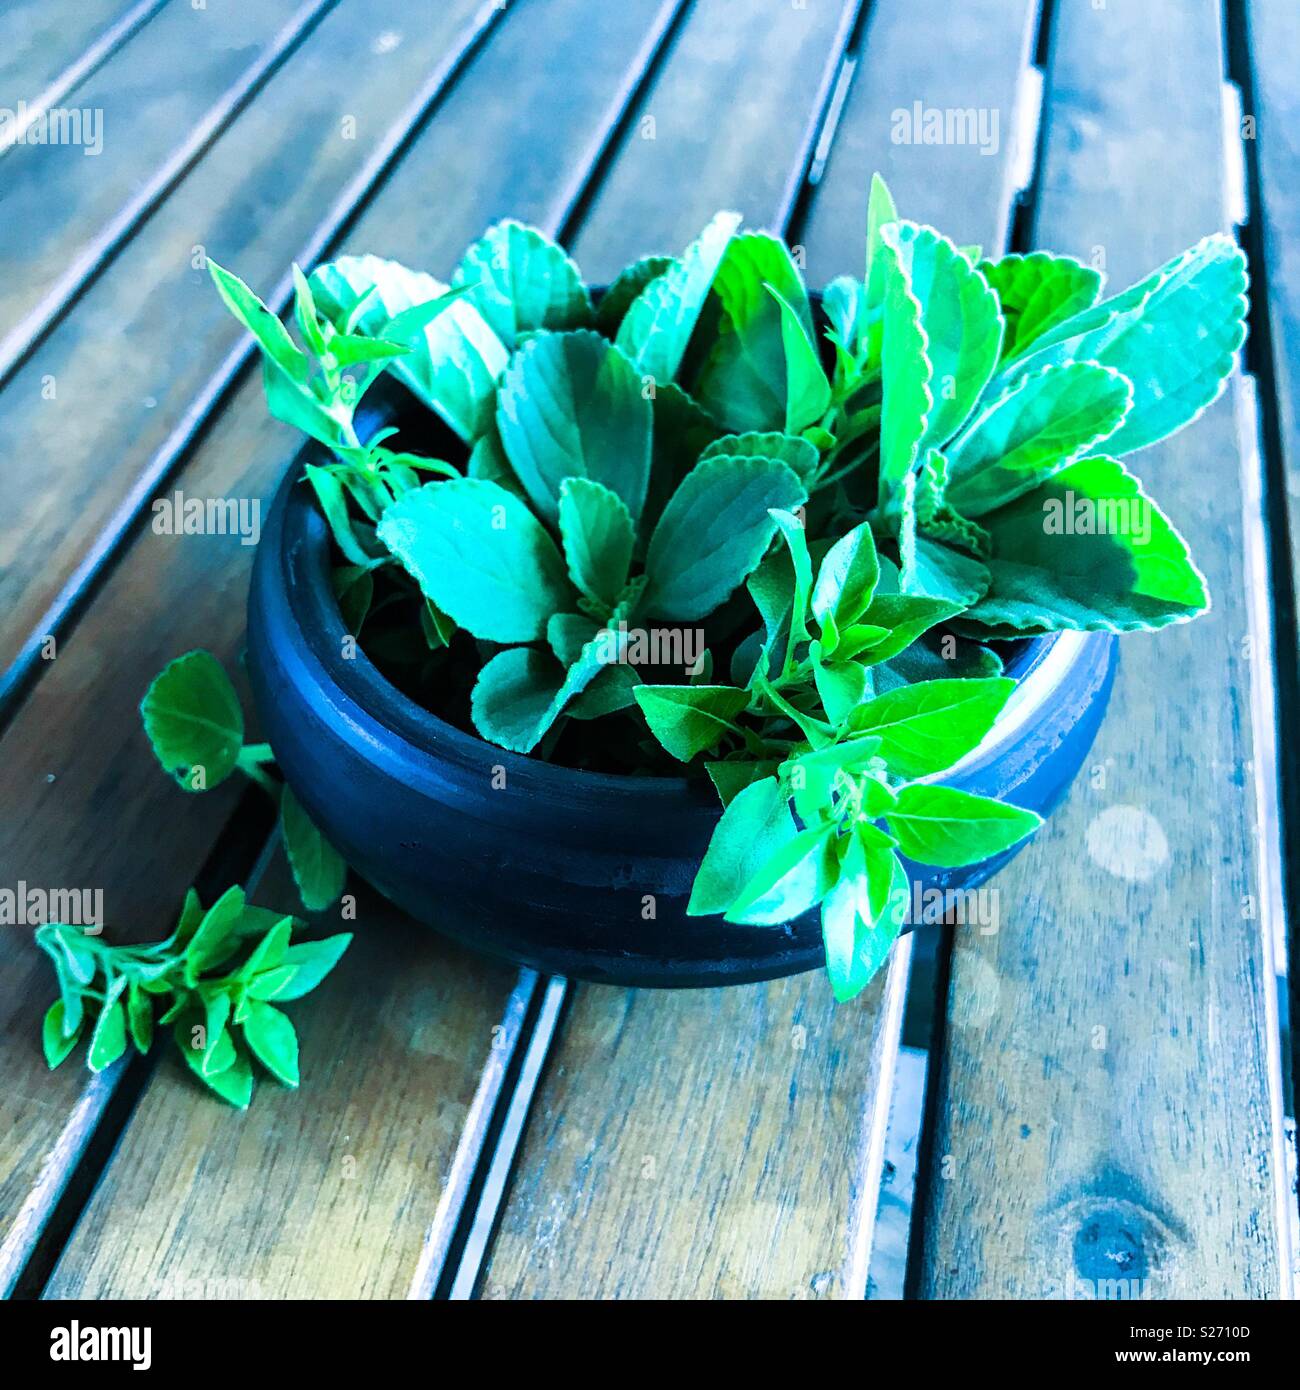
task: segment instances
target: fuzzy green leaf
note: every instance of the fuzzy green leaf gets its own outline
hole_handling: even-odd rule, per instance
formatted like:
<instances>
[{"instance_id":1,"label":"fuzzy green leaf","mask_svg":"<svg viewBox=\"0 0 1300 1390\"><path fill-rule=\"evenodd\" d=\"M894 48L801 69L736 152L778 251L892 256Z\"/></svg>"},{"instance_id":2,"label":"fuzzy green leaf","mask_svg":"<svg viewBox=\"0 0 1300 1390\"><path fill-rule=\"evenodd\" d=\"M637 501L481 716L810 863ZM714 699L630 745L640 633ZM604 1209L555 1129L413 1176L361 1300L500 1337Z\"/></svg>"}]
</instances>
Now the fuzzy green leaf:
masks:
<instances>
[{"instance_id":1,"label":"fuzzy green leaf","mask_svg":"<svg viewBox=\"0 0 1300 1390\"><path fill-rule=\"evenodd\" d=\"M553 524L558 516L560 486L567 477L590 478L620 495L634 519L640 515L645 499L651 463L652 406L628 357L593 331L537 334L514 356L502 382L497 406L497 427L507 457L542 519Z\"/></svg>"},{"instance_id":2,"label":"fuzzy green leaf","mask_svg":"<svg viewBox=\"0 0 1300 1390\"><path fill-rule=\"evenodd\" d=\"M493 482L467 478L431 483L403 495L384 513L377 535L419 583L426 597L463 628L482 639L501 642L521 642L542 639L549 615L572 606L572 596L563 561L552 539L523 502Z\"/></svg>"},{"instance_id":3,"label":"fuzzy green leaf","mask_svg":"<svg viewBox=\"0 0 1300 1390\"><path fill-rule=\"evenodd\" d=\"M540 329L565 330L587 327L594 323L593 306L576 265L556 243L537 229L507 218L496 224L467 250L451 281L456 286L470 286L467 296L507 348L512 350L522 334Z\"/></svg>"},{"instance_id":4,"label":"fuzzy green leaf","mask_svg":"<svg viewBox=\"0 0 1300 1390\"><path fill-rule=\"evenodd\" d=\"M642 602L649 615L687 619L704 617L718 607L759 563L777 527L768 509L798 507L807 499L804 486L787 465L775 459L719 455L698 462L666 505L649 543L646 566L649 581Z\"/></svg>"},{"instance_id":5,"label":"fuzzy green leaf","mask_svg":"<svg viewBox=\"0 0 1300 1390\"><path fill-rule=\"evenodd\" d=\"M766 233L754 232L735 236L727 247L712 286L722 311L718 334L696 380L695 396L714 418L735 432L775 430L784 427L787 415L788 389L783 300L809 340L813 331L812 313L803 279L783 241Z\"/></svg>"},{"instance_id":6,"label":"fuzzy green leaf","mask_svg":"<svg viewBox=\"0 0 1300 1390\"><path fill-rule=\"evenodd\" d=\"M992 581L988 594L963 617L961 630L988 637L1032 635L1063 629L1125 631L1153 629L1192 618L1208 606L1205 581L1189 557L1185 542L1133 476L1115 459L1101 456L1076 462L1036 489L984 519L993 544L988 563Z\"/></svg>"},{"instance_id":7,"label":"fuzzy green leaf","mask_svg":"<svg viewBox=\"0 0 1300 1390\"><path fill-rule=\"evenodd\" d=\"M601 298L596 313L596 326L600 332L611 339L615 337L629 307L650 283L667 273L676 263L674 256L652 255L640 259L621 270Z\"/></svg>"},{"instance_id":8,"label":"fuzzy green leaf","mask_svg":"<svg viewBox=\"0 0 1300 1390\"><path fill-rule=\"evenodd\" d=\"M415 332L409 353L394 360L387 368L467 442L472 443L490 423L495 401L495 387L509 359L508 350L475 305L463 294L441 307L432 321ZM341 257L337 261L315 268L309 280L316 302L339 327L361 306L352 328L373 336L382 336L401 315L447 296L449 287L431 276L377 256Z\"/></svg>"},{"instance_id":9,"label":"fuzzy green leaf","mask_svg":"<svg viewBox=\"0 0 1300 1390\"><path fill-rule=\"evenodd\" d=\"M80 1026L70 1031L65 1029L65 1005L61 998L50 1005L43 1019L42 1034L43 1050L48 1067L53 1070L63 1062L75 1047L80 1038Z\"/></svg>"},{"instance_id":10,"label":"fuzzy green leaf","mask_svg":"<svg viewBox=\"0 0 1300 1390\"><path fill-rule=\"evenodd\" d=\"M634 545L634 524L627 506L618 495L600 483L587 478L569 477L560 485L559 522L568 573L576 586L588 599L608 610L613 608L627 581Z\"/></svg>"},{"instance_id":11,"label":"fuzzy green leaf","mask_svg":"<svg viewBox=\"0 0 1300 1390\"><path fill-rule=\"evenodd\" d=\"M1044 367L1021 378L1005 393L991 402L949 448L946 501L964 516L977 518L1029 491L1111 434L1121 425L1133 402L1132 386L1125 376L1095 363L1078 362Z\"/></svg>"},{"instance_id":12,"label":"fuzzy green leaf","mask_svg":"<svg viewBox=\"0 0 1300 1390\"><path fill-rule=\"evenodd\" d=\"M742 218L735 212L718 213L688 250L663 274L651 281L626 310L618 331L617 344L631 358L639 374L651 377L660 386L674 379L721 262Z\"/></svg>"},{"instance_id":13,"label":"fuzzy green leaf","mask_svg":"<svg viewBox=\"0 0 1300 1390\"><path fill-rule=\"evenodd\" d=\"M690 915L724 914L759 869L797 833L787 796L774 776L753 782L737 793L724 810L695 879L687 910Z\"/></svg>"},{"instance_id":14,"label":"fuzzy green leaf","mask_svg":"<svg viewBox=\"0 0 1300 1390\"><path fill-rule=\"evenodd\" d=\"M998 297L1006 326L1003 347L1003 361L1009 361L1023 354L1031 344L1061 323L1092 306L1100 295L1103 281L1102 274L1071 257L1039 251L1027 255L1009 254L998 260L981 262L979 269Z\"/></svg>"}]
</instances>

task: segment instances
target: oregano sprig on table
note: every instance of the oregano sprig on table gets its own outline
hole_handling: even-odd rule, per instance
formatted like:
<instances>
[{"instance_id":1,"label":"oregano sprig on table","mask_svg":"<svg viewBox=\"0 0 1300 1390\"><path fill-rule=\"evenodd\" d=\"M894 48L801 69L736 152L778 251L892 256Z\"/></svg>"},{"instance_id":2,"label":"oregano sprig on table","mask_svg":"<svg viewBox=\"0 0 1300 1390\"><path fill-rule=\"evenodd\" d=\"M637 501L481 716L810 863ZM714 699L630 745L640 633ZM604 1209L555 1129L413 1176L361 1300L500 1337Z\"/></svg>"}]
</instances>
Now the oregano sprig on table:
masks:
<instances>
[{"instance_id":1,"label":"oregano sprig on table","mask_svg":"<svg viewBox=\"0 0 1300 1390\"><path fill-rule=\"evenodd\" d=\"M85 1038L87 1067L96 1073L115 1063L131 1044L141 1053L149 1052L157 1028L171 1025L176 1044L193 1073L223 1099L242 1109L250 1103L254 1084L254 1061L286 1087L300 1084L297 1032L279 1005L304 996L325 978L352 940L348 933L303 943L291 940L297 920L247 903L242 887L234 886L205 911L193 889L189 891L175 929L165 940L141 945L116 945L75 925L47 924L36 930L36 942L53 961L61 994L43 1018L43 1046L49 1067L58 1067Z\"/></svg>"}]
</instances>

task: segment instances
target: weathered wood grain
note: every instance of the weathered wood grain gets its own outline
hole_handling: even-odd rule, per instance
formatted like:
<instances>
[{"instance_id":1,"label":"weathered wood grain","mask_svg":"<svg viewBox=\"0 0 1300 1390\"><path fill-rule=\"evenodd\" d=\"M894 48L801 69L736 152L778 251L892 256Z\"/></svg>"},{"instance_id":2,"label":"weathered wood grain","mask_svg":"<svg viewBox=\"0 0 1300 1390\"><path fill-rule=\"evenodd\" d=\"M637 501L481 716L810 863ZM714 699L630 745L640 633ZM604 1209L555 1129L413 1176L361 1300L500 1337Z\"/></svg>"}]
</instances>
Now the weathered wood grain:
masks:
<instances>
[{"instance_id":1,"label":"weathered wood grain","mask_svg":"<svg viewBox=\"0 0 1300 1390\"><path fill-rule=\"evenodd\" d=\"M719 991L637 992L576 985L539 1093L481 1288L484 1297L863 1298L908 959L905 951L859 1001L837 1008L822 974ZM650 219L666 245L678 245L714 206L740 205L755 222L776 221L779 209L754 200L781 197L780 156L800 157L793 92L774 105L731 114L737 91L768 91L790 78L782 55L801 42L797 29L750 50L744 39L747 82L692 52L689 24L677 43L688 80L665 68L660 87L672 92L672 124L659 123L659 140L681 131L680 144L637 153L639 179L615 172L596 207L620 258L640 248L624 241ZM811 282L861 263L868 175L888 159L891 110L907 102L930 73L961 70L961 101L1013 106L1031 4L987 6L978 61L972 63L966 34L900 0L876 0L867 28L855 86L840 130L850 154L833 154L809 217L818 252L809 258ZM985 240L1004 224L1005 158L956 159L944 168L955 198L986 214ZM894 190L906 209L934 171L897 162ZM737 160L729 139L734 122L745 126L741 148L766 169L760 178ZM856 212L820 214L821 197L842 209L857 195ZM684 218L680 231L663 226L668 214ZM809 18L794 11L783 20L793 27ZM626 190L627 209L614 202L615 190ZM812 90L811 59L802 74ZM684 212L676 193L689 188ZM662 104L651 91L646 111Z\"/></svg>"},{"instance_id":2,"label":"weathered wood grain","mask_svg":"<svg viewBox=\"0 0 1300 1390\"><path fill-rule=\"evenodd\" d=\"M167 0L13 0L0 10L0 105L17 113L19 101L24 102L29 117L57 104L159 10ZM20 144L23 122L16 123L0 139L0 152Z\"/></svg>"},{"instance_id":3,"label":"weathered wood grain","mask_svg":"<svg viewBox=\"0 0 1300 1390\"><path fill-rule=\"evenodd\" d=\"M1002 916L997 934L957 933L918 1292L927 1297L1276 1297L1282 1288L1281 1171L1276 1132L1275 1048L1266 992L1274 988L1253 839L1277 830L1255 824L1254 779L1271 771L1251 764L1250 680L1251 620L1243 589L1242 489L1230 399L1221 402L1187 434L1136 459L1137 470L1187 537L1214 594L1214 612L1189 626L1127 638L1110 714L1078 787L1044 832L997 880ZM1171 0L1067 0L1056 7L1041 193L1034 234L1037 243L1104 262L1117 288L1224 223L1220 8Z\"/></svg>"},{"instance_id":4,"label":"weathered wood grain","mask_svg":"<svg viewBox=\"0 0 1300 1390\"><path fill-rule=\"evenodd\" d=\"M210 141L322 12L327 0L270 0L255 7L173 5L138 32L78 87L70 105L78 113L83 145L27 145L10 150L4 164L0 256L7 270L0 287L0 380L94 271Z\"/></svg>"},{"instance_id":5,"label":"weathered wood grain","mask_svg":"<svg viewBox=\"0 0 1300 1390\"><path fill-rule=\"evenodd\" d=\"M785 0L699 0L677 33L671 51L640 103L633 122L593 200L575 242L575 252L590 280L608 280L637 254L680 251L722 206L732 206L756 227L785 221L815 137L817 118L859 8L858 0L812 0L798 7Z\"/></svg>"},{"instance_id":6,"label":"weathered wood grain","mask_svg":"<svg viewBox=\"0 0 1300 1390\"><path fill-rule=\"evenodd\" d=\"M234 671L242 643L245 596L253 552L233 537L158 535L142 530L0 742L0 802L14 811L0 828L0 861L7 875L34 883L89 883L104 888L107 920L149 935L166 924L232 810L234 791L188 798L171 787L153 763L138 725L135 703L156 670L174 655L197 644L212 648ZM603 149L636 75L642 71L673 10L661 0L640 0L614 8L589 0L529 0L509 13L490 43L478 54L354 230L347 248L373 250L446 272L488 220L505 211L543 223L564 213L552 201ZM7 1084L0 1096L0 1214L18 1213L77 1111L84 1075L70 1068L46 1075L36 1027L51 990L48 970L24 938L0 935L0 1048ZM292 431L267 418L259 379L243 385L186 464L178 483L189 495L268 499L298 443ZM474 1040L501 1018L515 978L481 961L451 960L446 947L398 927L409 948L370 968L361 991L374 1011L387 991L405 989L401 977L444 968L449 989L492 1000L475 1025L465 1024L465 1055L483 1063ZM438 1217L439 1190L428 1174L451 1162L457 1140L451 1132L433 1167L411 1166L404 1230L392 1237L393 1266L371 1272L372 1287L397 1288L417 1272L409 1257ZM546 100L565 53L584 40L594 43L591 59L569 75L543 144L518 143L518 102L536 106ZM211 1106L223 1117L210 1142L238 1145L240 1119L189 1093L194 1108ZM317 1052L356 1051L355 1066L367 1065L355 1018L345 1043L321 1043ZM176 1268L196 1269L185 1242L200 1238L196 1228L174 1232ZM391 1085L391 1051L379 1051L368 1084L379 1090ZM238 1240L210 1275L240 1277ZM322 1127L335 1122L327 1087L313 1106ZM64 1261L61 1279L78 1279L79 1236ZM111 1286L126 1297L157 1289L154 1281L137 1286L124 1278ZM365 924L381 936L385 922L368 912ZM131 1223L112 1230L118 1242L130 1242ZM224 1180L216 1163L202 1172ZM16 1246L31 1233L8 1233Z\"/></svg>"},{"instance_id":7,"label":"weathered wood grain","mask_svg":"<svg viewBox=\"0 0 1300 1390\"><path fill-rule=\"evenodd\" d=\"M39 661L32 635L50 632L189 438L247 350L247 337L213 293L203 259L208 253L266 292L275 288L291 259L313 260L387 163L444 70L499 13L489 1L374 0L334 8L215 142L195 168L79 300L76 313L55 328L0 392L0 531L0 672L20 655Z\"/></svg>"}]
</instances>

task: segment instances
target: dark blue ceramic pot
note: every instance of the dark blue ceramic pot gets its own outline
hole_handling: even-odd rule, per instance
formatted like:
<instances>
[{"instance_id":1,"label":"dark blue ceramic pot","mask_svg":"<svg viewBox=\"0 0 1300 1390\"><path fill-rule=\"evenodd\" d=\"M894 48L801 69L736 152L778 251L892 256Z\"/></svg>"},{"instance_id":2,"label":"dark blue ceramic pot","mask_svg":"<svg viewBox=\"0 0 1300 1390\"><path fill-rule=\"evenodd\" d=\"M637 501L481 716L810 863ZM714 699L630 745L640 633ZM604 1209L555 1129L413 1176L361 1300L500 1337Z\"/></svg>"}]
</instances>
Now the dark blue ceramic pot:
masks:
<instances>
[{"instance_id":1,"label":"dark blue ceramic pot","mask_svg":"<svg viewBox=\"0 0 1300 1390\"><path fill-rule=\"evenodd\" d=\"M721 810L711 785L674 778L619 777L578 771L505 751L435 717L398 692L361 653L344 660L345 627L331 587L329 533L297 464L285 476L263 531L250 592L248 667L262 726L285 776L314 821L360 875L413 917L473 947L552 974L636 986L703 986L764 980L815 968L824 962L817 913L785 926L740 926L685 914L692 882ZM1114 673L1115 638L1071 633L1033 643L1007 668L1021 683L986 742L940 780L1048 814L1063 795L1088 752L1103 715ZM917 890L977 887L1000 867L1008 854L959 871L909 866Z\"/></svg>"}]
</instances>

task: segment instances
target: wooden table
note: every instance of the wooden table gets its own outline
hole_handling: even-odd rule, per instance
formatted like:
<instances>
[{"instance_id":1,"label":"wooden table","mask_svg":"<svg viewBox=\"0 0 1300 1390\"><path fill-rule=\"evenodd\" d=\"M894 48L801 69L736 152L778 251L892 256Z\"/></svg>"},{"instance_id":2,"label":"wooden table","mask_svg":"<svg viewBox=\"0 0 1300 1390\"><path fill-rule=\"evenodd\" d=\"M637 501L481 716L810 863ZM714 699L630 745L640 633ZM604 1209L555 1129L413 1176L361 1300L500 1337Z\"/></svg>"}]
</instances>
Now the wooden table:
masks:
<instances>
[{"instance_id":1,"label":"wooden table","mask_svg":"<svg viewBox=\"0 0 1300 1390\"><path fill-rule=\"evenodd\" d=\"M102 887L110 932L164 935L187 887L253 879L265 902L289 902L283 863L237 786L188 799L158 773L138 724L139 695L166 659L201 644L237 667L251 552L234 537L155 535L146 520L155 495L268 498L296 440L266 414L248 346L201 269L208 252L284 302L290 263L363 248L445 274L485 224L508 213L560 234L595 281L644 251L680 249L719 206L789 235L814 286L861 267L866 183L880 168L905 214L996 252L1042 244L1093 260L1121 286L1210 230L1240 224L1256 275L1249 371L1192 431L1137 461L1206 568L1216 607L1197 624L1127 639L1109 720L1067 804L1000 879L1000 927L941 940L905 1290L922 1297L1277 1297L1288 1287L1294 1194L1286 1173L1279 997L1285 891L1297 891L1300 776L1273 733L1300 709L1292 526L1300 490L1300 7L1286 1L1172 0L766 0L222 0L9 0L0 14L0 106L42 102L101 112L102 152L16 142L0 153L0 882ZM890 1123L905 1016L911 1041L928 1002L910 939L863 1000L838 1009L819 974L719 992L641 993L540 978L461 953L362 891L357 941L341 969L297 1010L308 1077L300 1095L264 1085L246 1114L204 1096L175 1058L48 1074L37 1041L53 978L23 928L0 935L0 1286L44 1297L840 1297L899 1292L882 1274L885 1210L902 1211L903 1116ZM894 144L894 113L916 104L985 113L998 135L980 146Z\"/></svg>"}]
</instances>

